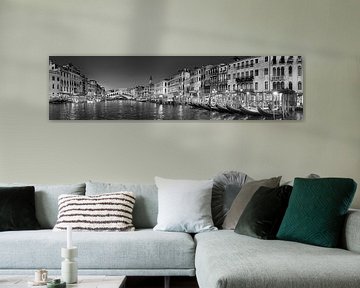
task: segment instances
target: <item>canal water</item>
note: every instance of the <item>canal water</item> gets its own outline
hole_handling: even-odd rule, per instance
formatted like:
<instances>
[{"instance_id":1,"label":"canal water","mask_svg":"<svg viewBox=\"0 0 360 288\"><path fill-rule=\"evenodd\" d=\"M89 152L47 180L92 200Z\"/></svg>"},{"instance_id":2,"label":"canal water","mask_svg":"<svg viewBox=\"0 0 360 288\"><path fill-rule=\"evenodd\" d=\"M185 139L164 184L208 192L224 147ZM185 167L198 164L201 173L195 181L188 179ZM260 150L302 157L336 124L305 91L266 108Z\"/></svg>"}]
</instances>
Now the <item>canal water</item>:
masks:
<instances>
[{"instance_id":1,"label":"canal water","mask_svg":"<svg viewBox=\"0 0 360 288\"><path fill-rule=\"evenodd\" d=\"M118 100L114 101L109 101L93 103L73 103L49 104L49 119L52 120L266 120L261 116L257 117L211 111L203 109L195 108L189 105L173 105L144 102L139 102L127 100ZM286 120L302 120L303 116L302 112L295 112Z\"/></svg>"}]
</instances>

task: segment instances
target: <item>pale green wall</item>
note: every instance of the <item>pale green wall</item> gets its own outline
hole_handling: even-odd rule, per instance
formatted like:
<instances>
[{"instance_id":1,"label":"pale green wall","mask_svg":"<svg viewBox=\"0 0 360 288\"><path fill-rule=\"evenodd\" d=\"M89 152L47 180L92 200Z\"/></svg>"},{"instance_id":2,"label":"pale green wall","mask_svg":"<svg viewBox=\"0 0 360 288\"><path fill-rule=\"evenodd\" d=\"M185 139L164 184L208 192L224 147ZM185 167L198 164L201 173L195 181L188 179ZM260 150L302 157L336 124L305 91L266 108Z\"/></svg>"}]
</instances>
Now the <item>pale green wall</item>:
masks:
<instances>
[{"instance_id":1,"label":"pale green wall","mask_svg":"<svg viewBox=\"0 0 360 288\"><path fill-rule=\"evenodd\" d=\"M72 183L90 179L97 180L151 182L155 175L182 178L208 178L222 170L234 169L244 171L256 178L283 175L286 180L313 172L325 176L339 176L352 177L360 184L360 59L359 22L360 0L311 0L183 1L156 0L130 1L70 0L60 1L0 0L0 182L23 182ZM48 121L48 55L274 55L303 55L305 62L305 120L300 122L219 122L97 121ZM360 207L359 191L354 206Z\"/></svg>"}]
</instances>

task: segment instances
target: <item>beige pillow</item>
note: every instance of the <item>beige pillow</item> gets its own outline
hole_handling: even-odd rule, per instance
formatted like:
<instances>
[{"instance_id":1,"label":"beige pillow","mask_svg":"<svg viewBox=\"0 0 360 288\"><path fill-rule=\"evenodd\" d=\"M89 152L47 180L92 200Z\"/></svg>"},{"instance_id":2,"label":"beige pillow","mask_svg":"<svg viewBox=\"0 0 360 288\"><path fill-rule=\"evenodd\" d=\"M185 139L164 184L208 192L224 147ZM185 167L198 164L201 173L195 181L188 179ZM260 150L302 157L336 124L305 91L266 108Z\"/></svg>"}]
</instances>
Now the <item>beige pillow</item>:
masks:
<instances>
[{"instance_id":1,"label":"beige pillow","mask_svg":"<svg viewBox=\"0 0 360 288\"><path fill-rule=\"evenodd\" d=\"M228 230L234 230L239 219L245 208L256 191L262 186L272 188L278 187L282 176L272 178L249 182L243 185L240 191L237 195L232 204L224 220L222 227Z\"/></svg>"}]
</instances>

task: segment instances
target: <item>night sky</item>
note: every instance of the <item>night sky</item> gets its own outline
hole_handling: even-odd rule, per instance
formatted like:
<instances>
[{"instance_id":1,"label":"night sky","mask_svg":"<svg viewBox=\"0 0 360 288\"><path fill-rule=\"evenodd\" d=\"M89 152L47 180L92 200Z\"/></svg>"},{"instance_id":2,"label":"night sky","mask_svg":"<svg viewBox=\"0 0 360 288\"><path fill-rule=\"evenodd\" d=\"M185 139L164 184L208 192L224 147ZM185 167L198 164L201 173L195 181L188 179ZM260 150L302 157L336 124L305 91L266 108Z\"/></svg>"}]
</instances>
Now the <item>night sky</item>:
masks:
<instances>
[{"instance_id":1,"label":"night sky","mask_svg":"<svg viewBox=\"0 0 360 288\"><path fill-rule=\"evenodd\" d=\"M106 90L120 88L129 88L138 85L147 85L151 74L154 84L177 73L178 70L185 68L191 69L195 67L199 67L203 65L212 64L229 63L234 61L234 56L51 56L49 57L55 64L62 65L71 63L79 68L84 75L89 79L93 79L106 88Z\"/></svg>"}]
</instances>

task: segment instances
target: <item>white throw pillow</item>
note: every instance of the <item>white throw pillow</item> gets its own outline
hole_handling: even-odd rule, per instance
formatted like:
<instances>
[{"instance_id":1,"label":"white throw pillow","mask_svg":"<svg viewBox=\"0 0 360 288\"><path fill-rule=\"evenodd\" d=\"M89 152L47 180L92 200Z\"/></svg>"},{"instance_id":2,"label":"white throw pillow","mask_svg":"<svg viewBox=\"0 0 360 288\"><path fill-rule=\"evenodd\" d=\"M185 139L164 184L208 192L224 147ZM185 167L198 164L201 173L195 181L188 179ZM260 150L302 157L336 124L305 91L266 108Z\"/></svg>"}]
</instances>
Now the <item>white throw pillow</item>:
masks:
<instances>
[{"instance_id":1,"label":"white throw pillow","mask_svg":"<svg viewBox=\"0 0 360 288\"><path fill-rule=\"evenodd\" d=\"M59 210L58 219L54 229L55 231L66 230L68 225L72 226L73 231L133 231L134 227L132 221L132 213L135 202L135 197L132 192L124 191L123 192L107 193L99 195L86 196L68 195L64 194L59 196L59 202L58 200Z\"/></svg>"},{"instance_id":2,"label":"white throw pillow","mask_svg":"<svg viewBox=\"0 0 360 288\"><path fill-rule=\"evenodd\" d=\"M158 189L158 211L157 224L154 228L154 230L183 232L194 233L217 230L213 222L211 212L211 204L213 180L204 180L200 181L192 180L177 180L155 177L155 182Z\"/></svg>"}]
</instances>

